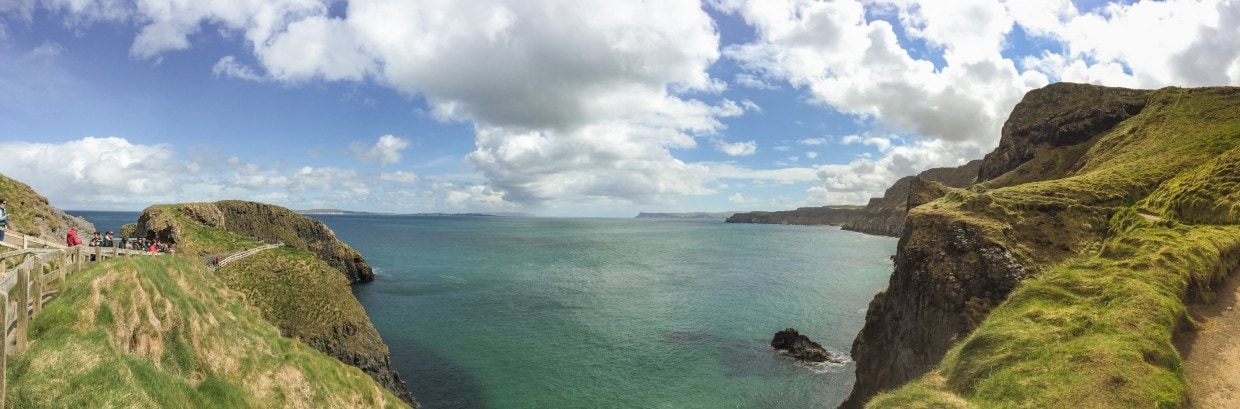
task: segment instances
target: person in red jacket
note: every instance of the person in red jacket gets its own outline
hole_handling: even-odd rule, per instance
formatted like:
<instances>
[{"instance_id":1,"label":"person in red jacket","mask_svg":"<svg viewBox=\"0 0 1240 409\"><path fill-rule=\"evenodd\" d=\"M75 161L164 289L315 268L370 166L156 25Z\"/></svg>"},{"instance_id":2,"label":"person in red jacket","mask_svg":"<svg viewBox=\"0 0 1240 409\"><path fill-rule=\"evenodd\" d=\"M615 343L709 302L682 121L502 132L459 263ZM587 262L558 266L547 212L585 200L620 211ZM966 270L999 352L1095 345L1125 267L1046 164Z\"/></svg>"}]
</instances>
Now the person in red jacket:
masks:
<instances>
[{"instance_id":1,"label":"person in red jacket","mask_svg":"<svg viewBox=\"0 0 1240 409\"><path fill-rule=\"evenodd\" d=\"M83 244L82 243L77 234L76 227L70 227L66 237L66 240L68 247L72 247Z\"/></svg>"}]
</instances>

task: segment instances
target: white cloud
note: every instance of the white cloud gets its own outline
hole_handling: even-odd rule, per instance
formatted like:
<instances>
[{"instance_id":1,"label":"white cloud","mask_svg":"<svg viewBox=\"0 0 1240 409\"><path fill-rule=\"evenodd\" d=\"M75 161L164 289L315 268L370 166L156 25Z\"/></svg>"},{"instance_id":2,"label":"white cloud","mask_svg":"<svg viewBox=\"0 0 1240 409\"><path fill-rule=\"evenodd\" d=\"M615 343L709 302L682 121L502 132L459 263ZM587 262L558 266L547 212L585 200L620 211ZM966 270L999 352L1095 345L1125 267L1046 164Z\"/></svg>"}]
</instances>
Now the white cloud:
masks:
<instances>
[{"instance_id":1,"label":"white cloud","mask_svg":"<svg viewBox=\"0 0 1240 409\"><path fill-rule=\"evenodd\" d=\"M259 74L252 68L236 61L235 57L230 55L221 58L212 68L212 74L217 77L233 78L251 81L262 81L266 79Z\"/></svg>"},{"instance_id":2,"label":"white cloud","mask_svg":"<svg viewBox=\"0 0 1240 409\"><path fill-rule=\"evenodd\" d=\"M755 204L761 202L757 199L753 198L746 198L743 194L738 192L728 197L729 202L740 205L746 205Z\"/></svg>"},{"instance_id":3,"label":"white cloud","mask_svg":"<svg viewBox=\"0 0 1240 409\"><path fill-rule=\"evenodd\" d=\"M805 153L805 156L809 159L815 159L818 157L818 153L813 151L809 151Z\"/></svg>"},{"instance_id":4,"label":"white cloud","mask_svg":"<svg viewBox=\"0 0 1240 409\"><path fill-rule=\"evenodd\" d=\"M938 69L932 61L913 59L897 40L894 28L885 20L869 19L864 3L845 0L836 2L756 0L724 8L739 15L756 28L760 38L750 43L726 47L725 55L767 79L784 81L809 93L810 100L862 118L872 118L892 130L954 141L975 141L993 145L997 142L1000 124L1026 90L1046 83L1045 77L1035 72L1018 73L1014 64L1000 55L1000 44L1012 25L999 5L980 1L909 3L901 1L876 2L896 10L905 32L943 49L946 66ZM871 11L882 12L882 6Z\"/></svg>"},{"instance_id":5,"label":"white cloud","mask_svg":"<svg viewBox=\"0 0 1240 409\"><path fill-rule=\"evenodd\" d=\"M398 137L391 135L382 135L373 146L369 146L361 142L354 142L350 145L350 149L355 159L363 163L372 162L382 166L386 166L400 162L401 158L400 152L409 147L410 143L407 139Z\"/></svg>"},{"instance_id":6,"label":"white cloud","mask_svg":"<svg viewBox=\"0 0 1240 409\"><path fill-rule=\"evenodd\" d=\"M1031 33L1060 42L1065 48L1064 52L1050 52L1028 59L1026 63L1062 80L1144 88L1155 88L1172 85L1181 86L1240 85L1240 2L1229 0L1190 1L1184 0L1160 2L1144 0L1129 4L1112 4L1100 9L1081 14L1070 4L1043 5L1043 11L1016 18L1021 25L1028 24ZM1040 6L1029 6L1026 1L1007 5L1012 12L1024 12Z\"/></svg>"},{"instance_id":7,"label":"white cloud","mask_svg":"<svg viewBox=\"0 0 1240 409\"><path fill-rule=\"evenodd\" d=\"M755 154L757 150L757 145L756 141L752 141L731 143L721 142L717 142L717 148L723 152L730 156L747 156Z\"/></svg>"},{"instance_id":8,"label":"white cloud","mask_svg":"<svg viewBox=\"0 0 1240 409\"><path fill-rule=\"evenodd\" d=\"M816 138L811 138L803 139L796 142L802 145L817 146L826 144L831 142L831 138L827 137L820 137Z\"/></svg>"},{"instance_id":9,"label":"white cloud","mask_svg":"<svg viewBox=\"0 0 1240 409\"><path fill-rule=\"evenodd\" d=\"M417 183L420 179L420 177L414 173L401 171L398 171L390 173L384 173L380 174L380 180L390 181L399 183L410 184Z\"/></svg>"},{"instance_id":10,"label":"white cloud","mask_svg":"<svg viewBox=\"0 0 1240 409\"><path fill-rule=\"evenodd\" d=\"M171 145L140 145L118 137L86 138L59 143L0 142L0 152L5 152L5 160L0 162L0 173L28 184L58 207L69 209L130 210L143 208L153 203L171 203L218 200L228 198L262 201L293 208L335 208L402 211L425 204L387 198L407 196L408 185L420 179L416 174L402 171L381 174L341 168L306 166L288 169L248 163L236 157L218 157L205 150L187 156L176 152ZM449 192L440 190L438 197L428 197L426 201L445 200Z\"/></svg>"},{"instance_id":11,"label":"white cloud","mask_svg":"<svg viewBox=\"0 0 1240 409\"><path fill-rule=\"evenodd\" d=\"M752 74L746 73L739 73L734 76L734 82L743 87L764 90L773 90L778 89L781 87L769 83Z\"/></svg>"}]
</instances>

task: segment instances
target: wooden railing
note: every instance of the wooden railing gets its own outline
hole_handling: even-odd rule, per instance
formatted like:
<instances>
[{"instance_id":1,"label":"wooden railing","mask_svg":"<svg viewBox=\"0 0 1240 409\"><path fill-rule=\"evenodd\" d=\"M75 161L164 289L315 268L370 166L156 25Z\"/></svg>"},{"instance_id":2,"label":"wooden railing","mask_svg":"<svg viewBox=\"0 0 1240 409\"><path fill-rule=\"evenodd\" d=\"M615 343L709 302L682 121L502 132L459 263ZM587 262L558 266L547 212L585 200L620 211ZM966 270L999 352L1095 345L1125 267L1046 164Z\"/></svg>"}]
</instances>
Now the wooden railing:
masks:
<instances>
[{"instance_id":1,"label":"wooden railing","mask_svg":"<svg viewBox=\"0 0 1240 409\"><path fill-rule=\"evenodd\" d=\"M27 249L33 246L40 246L48 248L62 249L67 248L64 244L52 242L35 237L26 235L8 230L5 235L4 241L0 245L2 246L19 249Z\"/></svg>"},{"instance_id":2,"label":"wooden railing","mask_svg":"<svg viewBox=\"0 0 1240 409\"><path fill-rule=\"evenodd\" d=\"M45 304L57 295L64 286L67 276L82 269L86 262L96 262L115 257L131 255L156 255L160 254L143 251L120 249L113 247L88 247L80 246L69 248L61 246L57 248L28 248L0 253L0 316L3 320L5 330L2 345L3 351L0 355L0 409L3 409L6 392L7 357L24 351L27 347L29 321L39 314ZM14 264L15 259L25 256L23 260ZM30 243L32 238L26 237L26 242Z\"/></svg>"}]
</instances>

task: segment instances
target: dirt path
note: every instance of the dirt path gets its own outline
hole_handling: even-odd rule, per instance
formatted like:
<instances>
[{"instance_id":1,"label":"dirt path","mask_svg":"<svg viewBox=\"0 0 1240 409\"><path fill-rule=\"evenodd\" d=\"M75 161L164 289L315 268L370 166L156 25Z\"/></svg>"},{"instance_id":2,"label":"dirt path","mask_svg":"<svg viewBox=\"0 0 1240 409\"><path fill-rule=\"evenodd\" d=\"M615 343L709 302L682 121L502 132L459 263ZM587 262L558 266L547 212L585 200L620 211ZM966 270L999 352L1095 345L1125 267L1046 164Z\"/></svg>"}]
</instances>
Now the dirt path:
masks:
<instances>
[{"instance_id":1,"label":"dirt path","mask_svg":"<svg viewBox=\"0 0 1240 409\"><path fill-rule=\"evenodd\" d=\"M1215 303L1196 305L1189 308L1201 325L1197 331L1185 331L1176 335L1176 344L1184 357L1185 373L1189 383L1189 407L1203 409L1240 408L1240 335L1240 305L1236 304L1240 296L1240 271L1234 271L1219 289Z\"/></svg>"}]
</instances>

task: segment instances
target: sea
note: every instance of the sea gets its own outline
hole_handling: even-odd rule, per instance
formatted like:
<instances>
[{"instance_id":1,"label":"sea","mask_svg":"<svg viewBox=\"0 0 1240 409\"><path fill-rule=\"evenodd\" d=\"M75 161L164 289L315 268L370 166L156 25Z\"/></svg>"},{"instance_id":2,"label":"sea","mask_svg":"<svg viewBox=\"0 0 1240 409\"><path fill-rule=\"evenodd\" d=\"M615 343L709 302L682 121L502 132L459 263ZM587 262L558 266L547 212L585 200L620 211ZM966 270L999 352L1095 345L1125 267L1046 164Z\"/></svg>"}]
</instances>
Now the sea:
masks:
<instances>
[{"instance_id":1,"label":"sea","mask_svg":"<svg viewBox=\"0 0 1240 409\"><path fill-rule=\"evenodd\" d=\"M318 215L341 239L359 251L376 271L375 282L353 285L353 291L389 347L393 364L424 408L828 408L842 403L854 381L854 365L847 357L851 342L862 326L867 302L886 285L897 240L825 227L737 224L709 221L622 219ZM768 345L775 332L792 327L846 359L843 364L802 364L776 352ZM95 222L97 230L115 230L138 217L134 212L68 212Z\"/></svg>"}]
</instances>

